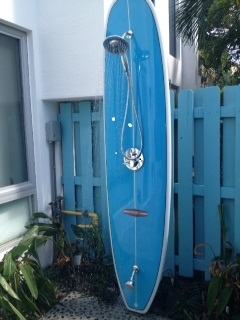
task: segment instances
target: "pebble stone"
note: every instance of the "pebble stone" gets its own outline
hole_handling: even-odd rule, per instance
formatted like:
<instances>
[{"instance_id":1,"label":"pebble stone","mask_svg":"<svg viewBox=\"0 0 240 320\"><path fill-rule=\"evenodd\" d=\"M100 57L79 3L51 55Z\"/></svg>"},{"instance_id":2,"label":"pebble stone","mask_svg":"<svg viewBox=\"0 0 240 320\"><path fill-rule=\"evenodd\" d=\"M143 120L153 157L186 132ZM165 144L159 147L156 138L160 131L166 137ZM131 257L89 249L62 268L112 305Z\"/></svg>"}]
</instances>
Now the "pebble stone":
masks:
<instances>
[{"instance_id":1,"label":"pebble stone","mask_svg":"<svg viewBox=\"0 0 240 320\"><path fill-rule=\"evenodd\" d=\"M82 293L73 291L69 293L66 297L62 299L58 305L57 305L44 316L40 320L63 320L112 320L142 320L146 319L151 320L167 320L158 315L150 313L143 315L132 313L128 311L125 307L123 302L120 297L115 304L106 304L102 302L99 302L97 298L86 295Z\"/></svg>"}]
</instances>

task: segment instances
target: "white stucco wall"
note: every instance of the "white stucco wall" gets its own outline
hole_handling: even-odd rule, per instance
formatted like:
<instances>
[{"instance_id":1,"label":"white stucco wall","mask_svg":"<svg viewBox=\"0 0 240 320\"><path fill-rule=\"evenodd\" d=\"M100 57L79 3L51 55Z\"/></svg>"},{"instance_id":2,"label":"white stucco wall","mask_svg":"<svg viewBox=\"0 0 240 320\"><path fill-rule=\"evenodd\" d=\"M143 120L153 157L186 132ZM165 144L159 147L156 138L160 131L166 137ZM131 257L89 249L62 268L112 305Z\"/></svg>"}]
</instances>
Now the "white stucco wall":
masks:
<instances>
[{"instance_id":1,"label":"white stucco wall","mask_svg":"<svg viewBox=\"0 0 240 320\"><path fill-rule=\"evenodd\" d=\"M181 75L181 87L184 89L195 89L199 87L201 83L199 74L198 69L198 57L195 46L191 46L186 45L182 50L182 63L184 67L183 67Z\"/></svg>"},{"instance_id":2,"label":"white stucco wall","mask_svg":"<svg viewBox=\"0 0 240 320\"><path fill-rule=\"evenodd\" d=\"M163 48L167 63L168 69L168 75L170 82L176 86L181 86L181 72L182 68L181 57L181 50L179 50L178 54L178 58L176 58L172 57L169 53L169 6L168 1L156 0L155 3L155 12L158 19L159 26L161 33L163 45Z\"/></svg>"},{"instance_id":3,"label":"white stucco wall","mask_svg":"<svg viewBox=\"0 0 240 320\"><path fill-rule=\"evenodd\" d=\"M67 0L40 0L38 6L39 43L40 47L42 94L42 99L52 99L56 100L73 99L77 99L83 97L92 97L102 95L103 91L102 73L103 67L103 51L102 46L104 22L103 21L103 1L95 0Z\"/></svg>"},{"instance_id":4,"label":"white stucco wall","mask_svg":"<svg viewBox=\"0 0 240 320\"><path fill-rule=\"evenodd\" d=\"M42 90L41 86L42 82L40 78L41 71L39 54L40 55L38 35L37 14L37 0L0 0L0 21L17 28L25 31L27 35L28 47L29 80L30 86L30 92L32 115L34 146L34 157L36 172L36 183L38 195L37 199L38 203L38 209L42 210L46 209L46 202L50 200L49 196L50 192L49 169L48 145L45 138L45 123L51 119L56 119L57 111L56 105L52 109L45 103L42 100L41 92Z\"/></svg>"},{"instance_id":5,"label":"white stucco wall","mask_svg":"<svg viewBox=\"0 0 240 320\"><path fill-rule=\"evenodd\" d=\"M28 46L29 81L30 85L30 93L32 113L34 151L33 160L35 164L37 197L37 209L49 212L49 208L48 204L51 199L50 178L48 145L45 138L45 123L51 119L56 119L57 114L57 110L56 106L50 108L47 104L42 101L41 94L40 67L38 34L37 19L37 5L36 7L37 0L0 0L0 22L17 28L26 32L27 36ZM45 266L51 259L51 255L50 251L44 254L43 263ZM0 254L0 258L4 255L5 251L3 250Z\"/></svg>"}]
</instances>

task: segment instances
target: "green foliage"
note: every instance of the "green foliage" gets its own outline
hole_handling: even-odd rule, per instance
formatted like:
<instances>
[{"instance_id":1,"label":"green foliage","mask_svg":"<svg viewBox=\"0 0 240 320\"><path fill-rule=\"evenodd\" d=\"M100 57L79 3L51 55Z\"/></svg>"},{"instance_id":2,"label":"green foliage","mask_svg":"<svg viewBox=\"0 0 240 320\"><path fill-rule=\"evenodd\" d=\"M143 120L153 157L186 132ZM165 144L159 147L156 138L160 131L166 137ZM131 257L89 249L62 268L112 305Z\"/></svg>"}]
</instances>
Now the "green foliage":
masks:
<instances>
[{"instance_id":1,"label":"green foliage","mask_svg":"<svg viewBox=\"0 0 240 320\"><path fill-rule=\"evenodd\" d=\"M205 303L206 289L206 285L203 281L199 281L196 279L190 279L176 276L173 281L169 277L163 278L161 282L154 302L153 303L152 309L154 313L158 313L164 318L180 320L206 320Z\"/></svg>"},{"instance_id":2,"label":"green foliage","mask_svg":"<svg viewBox=\"0 0 240 320\"><path fill-rule=\"evenodd\" d=\"M207 303L208 315L216 317L217 319L225 313L227 307L230 307L230 311L234 309L235 305L239 305L240 301L240 261L239 257L233 255L233 249L231 245L227 240L227 232L224 209L223 205L219 205L219 213L221 228L221 256L214 259L211 266L210 270L212 277L208 288L207 297Z\"/></svg>"},{"instance_id":3,"label":"green foliage","mask_svg":"<svg viewBox=\"0 0 240 320\"><path fill-rule=\"evenodd\" d=\"M233 247L227 239L226 215L222 203L219 207L219 217L221 229L221 252L219 257L217 257L208 243L204 243L198 244L195 248L195 255L200 255L198 249L204 247L211 250L213 254L213 260L210 267L211 280L208 286L206 301L208 316L211 319L235 319L234 315L238 317L236 319L240 319L240 310L239 306L240 302L240 259L238 255L234 253ZM231 314L231 317L228 315Z\"/></svg>"},{"instance_id":4,"label":"green foliage","mask_svg":"<svg viewBox=\"0 0 240 320\"><path fill-rule=\"evenodd\" d=\"M18 319L22 320L31 319L31 320L36 319L43 313L56 303L56 290L53 284L44 274L41 268L38 255L38 248L43 245L49 240L63 232L60 225L51 223L46 215L42 213L37 213L33 215L32 223L27 227L27 231L18 245L6 254L0 264L0 306L4 314L4 319ZM40 223L35 220L40 218L46 220L47 218L49 223Z\"/></svg>"},{"instance_id":5,"label":"green foliage","mask_svg":"<svg viewBox=\"0 0 240 320\"><path fill-rule=\"evenodd\" d=\"M59 222L52 219L45 214L41 212L33 213L32 222L26 227L32 230L33 233L37 227L37 232L41 232L41 237L37 237L35 240L35 246L40 246L44 244L45 238L48 239L49 237L53 240L54 248L54 264L58 267L63 268L71 262L72 254L71 245L67 237L63 224ZM39 222L40 218L43 222Z\"/></svg>"},{"instance_id":6,"label":"green foliage","mask_svg":"<svg viewBox=\"0 0 240 320\"><path fill-rule=\"evenodd\" d=\"M95 213L91 216L86 213L82 219L82 224L71 226L73 231L77 238L76 243L76 254L82 254L82 261L77 273L78 279L80 283L76 283L77 289L82 288L80 289L106 302L114 302L118 296L119 292L112 260L105 255L105 249L101 230L100 219Z\"/></svg>"},{"instance_id":7,"label":"green foliage","mask_svg":"<svg viewBox=\"0 0 240 320\"><path fill-rule=\"evenodd\" d=\"M78 240L77 241L77 251L79 251L82 255L83 259L85 262L89 262L93 261L98 263L102 261L104 257L105 252L104 245L101 234L101 229L99 223L99 219L94 219L90 217L83 217L89 219L90 219L90 223L85 223L77 225L71 225L72 229Z\"/></svg>"},{"instance_id":8,"label":"green foliage","mask_svg":"<svg viewBox=\"0 0 240 320\"><path fill-rule=\"evenodd\" d=\"M220 259L215 261L214 261L211 267L212 280L211 281L208 288L207 299L207 304L208 312L209 316L214 314L217 318L224 313L227 306L231 306L230 309L235 309L234 305L235 303L239 304L239 298L240 278L239 280L240 272L240 264L236 261L229 262L226 266Z\"/></svg>"},{"instance_id":9,"label":"green foliage","mask_svg":"<svg viewBox=\"0 0 240 320\"><path fill-rule=\"evenodd\" d=\"M202 81L203 85L209 85L216 84L223 86L227 84L231 85L240 83L240 7L239 0L181 0L177 12L177 30L184 42L192 44L198 41L198 48L200 52L200 73L202 77Z\"/></svg>"}]
</instances>

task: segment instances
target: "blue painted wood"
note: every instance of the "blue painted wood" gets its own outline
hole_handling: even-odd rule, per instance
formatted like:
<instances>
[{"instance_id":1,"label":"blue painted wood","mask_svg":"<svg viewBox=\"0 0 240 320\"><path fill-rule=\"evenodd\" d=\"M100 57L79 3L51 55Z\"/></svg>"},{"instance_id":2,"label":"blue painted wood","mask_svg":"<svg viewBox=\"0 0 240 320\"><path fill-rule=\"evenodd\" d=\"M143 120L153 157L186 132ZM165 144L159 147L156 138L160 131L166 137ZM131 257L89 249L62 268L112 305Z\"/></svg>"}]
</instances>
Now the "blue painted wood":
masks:
<instances>
[{"instance_id":1,"label":"blue painted wood","mask_svg":"<svg viewBox=\"0 0 240 320\"><path fill-rule=\"evenodd\" d=\"M80 124L79 128L80 134L81 156L81 163L82 195L82 206L84 210L92 211L94 210L93 201L93 177L92 154L92 143L91 108L91 101L85 101L83 102L79 102L79 114Z\"/></svg>"},{"instance_id":2,"label":"blue painted wood","mask_svg":"<svg viewBox=\"0 0 240 320\"><path fill-rule=\"evenodd\" d=\"M193 260L193 266L194 270L203 271L205 271L205 264L203 259L199 259L195 258ZM175 259L176 266L179 266L179 263L180 259L178 255L177 256L176 254Z\"/></svg>"},{"instance_id":3,"label":"blue painted wood","mask_svg":"<svg viewBox=\"0 0 240 320\"><path fill-rule=\"evenodd\" d=\"M235 169L234 171L235 165L235 134L236 130L235 125L235 117L231 117L233 118L226 118L222 120L222 186L227 187L234 187L235 183Z\"/></svg>"},{"instance_id":4,"label":"blue painted wood","mask_svg":"<svg viewBox=\"0 0 240 320\"><path fill-rule=\"evenodd\" d=\"M71 103L60 103L60 115L62 138L62 148L63 170L64 199L65 209L70 210L75 210L75 192L74 173L73 142L72 116L72 107ZM64 220L65 226L70 240L74 240L75 238L71 228L71 224L77 223L74 217L66 217Z\"/></svg>"},{"instance_id":5,"label":"blue painted wood","mask_svg":"<svg viewBox=\"0 0 240 320\"><path fill-rule=\"evenodd\" d=\"M221 118L234 118L236 113L236 109L235 106L230 106L228 105L220 108ZM194 107L194 119L200 119L204 117L204 107L200 107L196 106L198 107ZM174 114L175 119L179 118L178 117L178 109L175 109Z\"/></svg>"},{"instance_id":6,"label":"blue painted wood","mask_svg":"<svg viewBox=\"0 0 240 320\"><path fill-rule=\"evenodd\" d=\"M204 203L204 241L210 245L217 256L220 254L220 222L218 208L220 201L220 90L216 87L211 87L196 92L196 98L204 107L204 182L205 186ZM210 277L209 272L209 266L213 258L211 250L205 250L205 277L206 279Z\"/></svg>"},{"instance_id":7,"label":"blue painted wood","mask_svg":"<svg viewBox=\"0 0 240 320\"><path fill-rule=\"evenodd\" d=\"M101 219L102 225L102 232L105 245L106 254L110 254L110 250L109 231L107 219L106 190L105 171L105 159L103 137L103 109L101 101L95 101L93 106L98 105L98 108L92 107L92 101L80 101L82 102L64 103L60 104L60 118L62 125L62 129L63 178L65 205L66 209L73 210L83 210L94 211L98 213ZM72 239L74 239L71 229L71 225L82 220L68 217L66 220L66 228ZM97 153L93 160L93 152Z\"/></svg>"},{"instance_id":8,"label":"blue painted wood","mask_svg":"<svg viewBox=\"0 0 240 320\"><path fill-rule=\"evenodd\" d=\"M224 203L227 222L228 238L236 248L236 252L240 252L240 234L237 229L240 224L240 172L238 164L240 160L240 107L239 86L224 88L224 106L219 106L220 92L215 88L209 88L198 90L194 95L194 105L191 100L184 102L184 106L189 112L189 103L193 107L194 129L190 137L189 133L184 134L184 138L188 143L185 148L184 143L179 150L175 144L175 172L177 177L179 172L179 182L175 179L174 191L179 197L179 216L172 205L170 224L170 232L165 270L172 270L165 275L173 274L175 264L179 266L180 275L192 276L193 270L205 271L207 280L209 278L208 269L210 261L212 257L210 252L206 252L205 256L192 257L192 249L197 243L209 242L217 253L220 249L220 236L217 206L220 201ZM84 116L80 116L78 110L73 110L74 103L60 103L61 124L63 135L63 181L65 194L65 208L75 210L75 188L85 186L85 180L89 184L85 189L85 204L89 203L95 211L93 204L94 194L91 193L94 187L98 198L101 211L104 238L108 231L108 225L106 217L106 195L104 190L105 178L104 167L102 117L102 105L99 112L91 113L90 103L81 102L77 104ZM90 171L82 177L82 169L83 154L87 149L88 159L92 158L91 149L91 125L93 121L100 121L100 173L95 177L90 166ZM181 100L179 109L174 108L174 99L172 95L172 121L178 122L180 132L186 124L186 120L189 114L181 109ZM190 191L190 160L192 152L189 144L194 146L194 173L192 187L193 200L185 201L186 185ZM219 130L222 119L222 184L220 188L220 167L219 163L220 151ZM66 227L70 230L70 224L75 223L75 218L67 218ZM75 163L76 175L74 178L74 168L73 149L75 149ZM83 146L80 146L80 136L85 137ZM179 151L179 157L188 158L187 162L178 158L177 152ZM187 212L189 216L184 216L182 221L182 212ZM175 256L175 243L179 252ZM106 236L105 244L109 245L108 236ZM172 131L173 135L177 137L179 133ZM194 239L185 240L192 235ZM189 212L193 206L193 215ZM185 95L182 91L180 100ZM86 149L87 138L88 136L88 144ZM214 222L214 228L210 227ZM179 168L176 166L179 161ZM177 221L174 220L177 214Z\"/></svg>"},{"instance_id":9,"label":"blue painted wood","mask_svg":"<svg viewBox=\"0 0 240 320\"><path fill-rule=\"evenodd\" d=\"M170 276L170 277L175 275L175 222L174 201L174 192L172 192L171 203L170 221L169 230L169 235L167 252L165 265L165 269L164 276ZM175 94L172 90L170 94L171 108L171 120L172 124L171 129L172 127L172 157L174 162L174 120L175 100ZM173 169L173 176L172 178L174 182L174 167Z\"/></svg>"},{"instance_id":10,"label":"blue painted wood","mask_svg":"<svg viewBox=\"0 0 240 320\"><path fill-rule=\"evenodd\" d=\"M224 105L230 106L234 106L236 111L235 126L235 145L234 170L234 174L235 196L234 217L232 222L233 224L233 245L236 253L240 253L240 234L239 230L240 222L240 171L239 167L240 161L240 86L229 87L225 88L224 93ZM231 174L231 185L233 178ZM229 164L233 164L232 160Z\"/></svg>"},{"instance_id":11,"label":"blue painted wood","mask_svg":"<svg viewBox=\"0 0 240 320\"><path fill-rule=\"evenodd\" d=\"M221 182L223 187L221 188L230 188L235 189L235 165L236 153L235 155L236 148L236 144L235 142L236 138L235 117L236 113L235 111L233 117L226 117L222 118L222 172L221 176L222 180ZM232 199L228 197L224 199L223 195L221 194L222 199L222 203L224 206L224 217L226 226L227 236L227 241L233 244L234 242L234 201L235 195ZM228 107L224 106L222 110L226 109L230 109L233 107L229 106ZM234 112L235 110L235 106L234 104ZM236 193L234 191L233 195ZM223 103L226 104L227 102Z\"/></svg>"},{"instance_id":12,"label":"blue painted wood","mask_svg":"<svg viewBox=\"0 0 240 320\"><path fill-rule=\"evenodd\" d=\"M179 106L178 117L179 121L178 128L178 181L179 187L178 198L178 222L179 244L179 275L191 277L193 274L193 214L192 191L192 183L193 171L192 167L193 145L193 92L185 90L181 92L179 99Z\"/></svg>"},{"instance_id":13,"label":"blue painted wood","mask_svg":"<svg viewBox=\"0 0 240 320\"><path fill-rule=\"evenodd\" d=\"M235 199L235 187L221 187L221 198L224 199ZM193 184L193 195L200 198L201 197L203 197L205 192L205 186L203 185L199 185ZM174 190L175 194L178 194L179 186L178 182L177 184L176 182L174 185Z\"/></svg>"},{"instance_id":14,"label":"blue painted wood","mask_svg":"<svg viewBox=\"0 0 240 320\"><path fill-rule=\"evenodd\" d=\"M100 130L100 157L99 157L101 172L100 176L101 188L101 205L102 225L104 238L105 250L107 254L111 253L110 237L109 230L108 214L107 205L107 200L106 193L107 195L106 184L106 171L105 154L104 133L103 109L103 107L102 102L101 102L99 114Z\"/></svg>"},{"instance_id":15,"label":"blue painted wood","mask_svg":"<svg viewBox=\"0 0 240 320\"><path fill-rule=\"evenodd\" d=\"M196 94L194 92L194 114L198 115L194 120L194 148L193 169L194 167L193 174L193 181L194 183L193 190L200 190L202 185L204 189L204 161L203 157L204 153L203 134L203 130L204 126L203 119L204 109L198 98L196 98ZM203 193L194 193L193 202L194 212L193 210L194 232L194 248L198 244L204 242L204 204ZM204 259L204 256L199 256L198 259Z\"/></svg>"}]
</instances>

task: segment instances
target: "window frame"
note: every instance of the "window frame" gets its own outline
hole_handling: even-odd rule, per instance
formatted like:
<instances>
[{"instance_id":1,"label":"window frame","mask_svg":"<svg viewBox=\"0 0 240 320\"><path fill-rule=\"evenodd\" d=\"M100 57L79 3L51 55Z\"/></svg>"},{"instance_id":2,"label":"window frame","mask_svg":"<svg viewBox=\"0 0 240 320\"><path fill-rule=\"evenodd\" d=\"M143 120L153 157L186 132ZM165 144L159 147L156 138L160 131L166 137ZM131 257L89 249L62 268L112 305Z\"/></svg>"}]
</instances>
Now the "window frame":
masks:
<instances>
[{"instance_id":1,"label":"window frame","mask_svg":"<svg viewBox=\"0 0 240 320\"><path fill-rule=\"evenodd\" d=\"M168 6L169 10L169 54L175 59L179 59L180 53L180 40L177 34L176 25L176 12L179 5L179 1L177 0L169 0ZM171 21L171 18L175 19L173 20L175 21Z\"/></svg>"},{"instance_id":2,"label":"window frame","mask_svg":"<svg viewBox=\"0 0 240 320\"><path fill-rule=\"evenodd\" d=\"M20 30L2 23L0 23L0 33L13 38L19 40L20 58L21 77L22 97L23 108L24 130L25 141L26 157L27 164L28 180L24 182L17 184L11 185L4 187L0 187L0 205L9 202L23 198L34 199L30 202L35 206L36 188L35 164L34 157L33 132L32 123L32 111L30 93L30 80L29 73L28 50L28 36L26 32Z\"/></svg>"}]
</instances>

